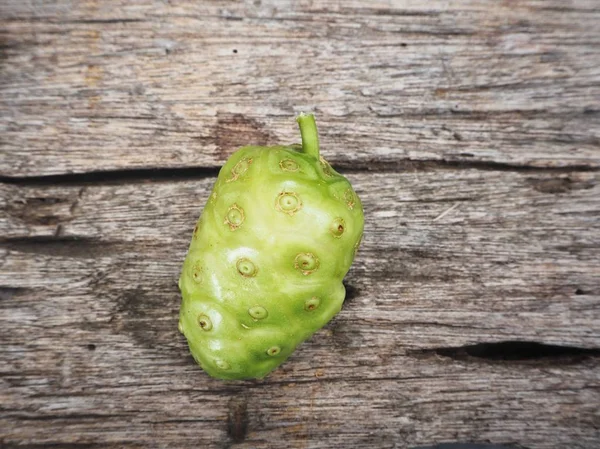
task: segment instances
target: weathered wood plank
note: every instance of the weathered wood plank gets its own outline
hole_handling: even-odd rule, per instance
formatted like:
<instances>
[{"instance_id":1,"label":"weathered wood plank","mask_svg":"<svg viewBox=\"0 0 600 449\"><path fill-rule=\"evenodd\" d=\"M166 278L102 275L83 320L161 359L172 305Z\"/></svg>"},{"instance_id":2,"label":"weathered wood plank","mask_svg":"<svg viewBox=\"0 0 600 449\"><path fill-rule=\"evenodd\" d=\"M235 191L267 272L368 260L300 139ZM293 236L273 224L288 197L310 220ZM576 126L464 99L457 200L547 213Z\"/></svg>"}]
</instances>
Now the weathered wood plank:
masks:
<instances>
[{"instance_id":1,"label":"weathered wood plank","mask_svg":"<svg viewBox=\"0 0 600 449\"><path fill-rule=\"evenodd\" d=\"M594 1L579 1L461 2L350 2L320 1L302 2L248 1L244 2L144 1L30 2L7 0L2 1L3 59L0 71L1 152L0 176L26 176L150 167L217 167L239 146L250 143L279 143L299 140L291 116L301 108L317 111L326 155L340 166L394 165L404 160L459 161L534 166L600 167L600 10Z\"/></svg>"},{"instance_id":2,"label":"weathered wood plank","mask_svg":"<svg viewBox=\"0 0 600 449\"><path fill-rule=\"evenodd\" d=\"M179 298L175 282L194 222L214 180L210 179L107 185L2 185L2 267L0 278L3 299L2 350L2 444L8 448L13 444L116 447L225 447L238 441L239 447L258 448L278 447L317 448L339 447L404 448L440 441L469 441L516 442L527 448L594 448L600 440L597 429L599 414L599 336L598 246L598 173L551 174L468 170L437 170L401 173L349 174L366 207L366 241L348 278L350 297L339 317L300 348L284 366L262 382L224 383L210 379L197 368L176 328ZM461 345L517 339L589 348L588 354L576 348L537 359L536 349L511 361L495 361L496 357L515 357L509 350L467 351Z\"/></svg>"},{"instance_id":3,"label":"weathered wood plank","mask_svg":"<svg viewBox=\"0 0 600 449\"><path fill-rule=\"evenodd\" d=\"M347 307L353 313L338 320L337 336L349 344L388 347L415 347L456 346L478 342L520 339L586 347L600 347L599 247L600 177L599 173L537 174L467 170L438 170L403 174L383 173L349 175L365 205L366 225L363 247L348 278L352 299ZM194 223L214 181L209 178L189 181L117 185L3 186L5 216L0 230L6 237L2 285L13 288L25 287L59 292L70 305L79 304L79 313L59 315L69 323L84 321L86 298L95 297L95 305L108 301L102 308L105 321L118 302L133 302L156 320L154 341L171 339L170 321L164 321L166 304L173 318L178 306L177 278ZM39 307L56 307L44 301Z\"/></svg>"},{"instance_id":4,"label":"weathered wood plank","mask_svg":"<svg viewBox=\"0 0 600 449\"><path fill-rule=\"evenodd\" d=\"M62 1L0 0L0 181L0 378L0 447L123 448L201 447L206 448L410 448L445 441L494 442L527 449L594 449L600 446L600 119L600 9L596 0L488 2L323 0L300 1ZM367 220L364 244L347 279L348 298L342 312L264 381L226 383L210 379L195 365L177 328L179 298L176 282L193 226L214 180L208 176L239 146L250 143L281 143L299 140L292 116L299 109L317 110L325 156L348 172L365 205ZM114 170L107 176L44 176ZM198 166L198 172L169 169ZM159 173L134 170L160 167Z\"/></svg>"},{"instance_id":5,"label":"weathered wood plank","mask_svg":"<svg viewBox=\"0 0 600 449\"><path fill-rule=\"evenodd\" d=\"M316 448L349 447L392 449L440 441L468 441L517 442L528 448L595 448L598 441L598 363L589 361L576 365L544 364L540 366L463 363L441 358L426 360L397 355L385 361L374 360L369 370L380 373L369 378L347 379L357 366L345 361L362 356L358 347L346 356L324 344L312 358L296 354L287 366L292 371L276 373L266 381L227 384L207 378L194 367L180 339L171 351L156 351L128 341L126 334L108 336L101 328L92 339L77 340L65 333L58 351L56 342L10 344L11 354L21 359L29 369L5 380L10 387L3 389L5 448L15 443L59 445L93 443L103 447L191 447L222 448L238 440L240 448ZM402 373L385 374L389 365L402 366ZM89 341L97 342L96 350L90 351L84 346Z\"/></svg>"}]
</instances>

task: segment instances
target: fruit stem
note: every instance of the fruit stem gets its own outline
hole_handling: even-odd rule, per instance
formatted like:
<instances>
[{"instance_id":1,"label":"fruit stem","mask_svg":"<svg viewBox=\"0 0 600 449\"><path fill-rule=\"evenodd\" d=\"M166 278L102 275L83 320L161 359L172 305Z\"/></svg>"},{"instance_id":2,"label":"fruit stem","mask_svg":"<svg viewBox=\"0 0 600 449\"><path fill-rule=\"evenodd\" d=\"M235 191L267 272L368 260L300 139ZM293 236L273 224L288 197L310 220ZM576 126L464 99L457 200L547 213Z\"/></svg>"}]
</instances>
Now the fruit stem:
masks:
<instances>
[{"instance_id":1,"label":"fruit stem","mask_svg":"<svg viewBox=\"0 0 600 449\"><path fill-rule=\"evenodd\" d=\"M318 160L320 156L319 151L319 142L318 133L314 116L311 112L308 114L301 112L296 119L299 125L302 139L302 148L303 152L314 157Z\"/></svg>"}]
</instances>

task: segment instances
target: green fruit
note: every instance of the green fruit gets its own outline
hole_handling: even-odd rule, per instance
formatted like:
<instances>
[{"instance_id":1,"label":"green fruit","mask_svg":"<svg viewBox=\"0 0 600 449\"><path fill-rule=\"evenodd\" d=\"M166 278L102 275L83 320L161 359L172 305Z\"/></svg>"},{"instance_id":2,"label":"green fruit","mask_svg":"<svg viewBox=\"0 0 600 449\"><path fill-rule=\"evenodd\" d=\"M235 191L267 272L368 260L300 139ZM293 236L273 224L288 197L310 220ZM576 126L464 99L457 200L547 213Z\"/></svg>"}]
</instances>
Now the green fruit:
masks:
<instances>
[{"instance_id":1,"label":"green fruit","mask_svg":"<svg viewBox=\"0 0 600 449\"><path fill-rule=\"evenodd\" d=\"M345 297L345 289L342 282L351 265L362 236L364 220L361 202L349 182L320 157L317 131L313 115L302 114L297 118L302 136L302 145L266 147L246 146L234 153L221 169L213 190L195 229L179 282L182 298L179 329L187 338L192 356L209 375L222 379L262 378L283 363L297 346L326 324L340 310Z\"/></svg>"}]
</instances>

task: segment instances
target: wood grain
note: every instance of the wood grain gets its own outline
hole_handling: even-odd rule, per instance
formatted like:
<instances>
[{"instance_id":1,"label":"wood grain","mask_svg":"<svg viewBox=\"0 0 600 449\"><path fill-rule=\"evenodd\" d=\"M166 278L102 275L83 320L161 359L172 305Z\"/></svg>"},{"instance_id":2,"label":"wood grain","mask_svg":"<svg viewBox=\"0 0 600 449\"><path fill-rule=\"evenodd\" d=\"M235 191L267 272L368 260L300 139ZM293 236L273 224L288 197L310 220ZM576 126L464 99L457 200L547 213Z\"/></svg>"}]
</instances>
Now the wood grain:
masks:
<instances>
[{"instance_id":1,"label":"wood grain","mask_svg":"<svg viewBox=\"0 0 600 449\"><path fill-rule=\"evenodd\" d=\"M208 378L194 363L177 328L179 298L176 281L194 224L214 179L131 183L3 186L3 268L0 283L6 296L3 304L11 319L2 327L7 373L6 415L7 441L64 442L69 435L77 435L77 442L134 447L152 447L156 438L184 447L194 442L208 448L236 442L242 447L279 447L273 441L286 441L287 447L401 447L447 440L517 442L527 447L552 448L574 442L589 449L597 442L600 323L598 252L600 176L596 173L542 174L472 170L436 170L407 173L348 174L364 202L367 219L364 244L347 280L349 297L341 315L294 354L288 363L264 381L225 384ZM574 346L561 355L543 354L538 350L510 361L511 353L476 353L463 346L511 340Z\"/></svg>"},{"instance_id":2,"label":"wood grain","mask_svg":"<svg viewBox=\"0 0 600 449\"><path fill-rule=\"evenodd\" d=\"M140 0L70 1L0 0L0 447L5 448L307 448L412 449L444 442L494 443L517 449L595 449L600 446L600 11L597 0L548 1L256 0ZM224 382L211 379L196 366L177 327L179 270L195 223L221 164L240 146L251 143L276 144L299 141L293 113L307 109L316 110L324 156L349 177L364 203L366 218L364 243L346 279L347 298L341 313L270 376L260 381Z\"/></svg>"},{"instance_id":3,"label":"wood grain","mask_svg":"<svg viewBox=\"0 0 600 449\"><path fill-rule=\"evenodd\" d=\"M600 12L595 1L494 1L434 2L233 1L66 1L34 2L2 0L3 62L0 70L3 162L0 175L15 177L152 167L217 167L238 147L249 143L266 144L298 141L298 132L291 118L298 110L311 109L317 112L326 156L341 167L393 166L400 161L456 161L544 167L600 167L600 118Z\"/></svg>"},{"instance_id":4,"label":"wood grain","mask_svg":"<svg viewBox=\"0 0 600 449\"><path fill-rule=\"evenodd\" d=\"M366 219L364 245L347 281L362 301L351 303L357 316L380 323L373 338L392 348L397 344L421 347L456 345L515 337L588 347L600 346L598 296L598 249L600 176L596 173L536 175L471 170L349 175L365 205ZM83 293L90 293L88 282L95 296L122 296L127 290L158 304L166 304L171 296L174 309L177 305L176 282L193 226L214 181L209 178L196 181L127 184L123 185L4 186L6 220L2 230L10 255L4 264L7 286L51 287L47 283L82 283ZM348 335L365 327L356 316L343 326ZM156 311L157 320L164 312L160 307ZM99 286L91 280L101 277Z\"/></svg>"}]
</instances>

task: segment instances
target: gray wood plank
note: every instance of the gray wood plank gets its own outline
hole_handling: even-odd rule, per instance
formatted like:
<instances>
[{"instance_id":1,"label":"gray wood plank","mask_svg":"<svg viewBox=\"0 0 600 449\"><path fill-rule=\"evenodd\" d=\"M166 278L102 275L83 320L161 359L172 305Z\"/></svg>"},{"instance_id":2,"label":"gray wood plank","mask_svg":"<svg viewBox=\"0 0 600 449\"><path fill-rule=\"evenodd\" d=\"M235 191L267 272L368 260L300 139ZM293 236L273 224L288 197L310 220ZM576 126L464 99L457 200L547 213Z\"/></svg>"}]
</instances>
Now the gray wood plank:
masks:
<instances>
[{"instance_id":1,"label":"gray wood plank","mask_svg":"<svg viewBox=\"0 0 600 449\"><path fill-rule=\"evenodd\" d=\"M319 448L342 447L373 448L403 448L440 441L467 441L516 443L529 448L595 448L598 441L598 362L574 365L504 366L481 363L460 363L441 359L419 360L399 355L370 367L380 375L359 379L348 379L346 375L356 368L337 351L322 347L318 354L296 355L285 367L293 367L291 372L275 374L267 381L226 384L210 379L198 372L181 343L169 352L144 349L127 341L125 336L104 340L105 334L99 331L100 342L92 352L84 344L65 335L63 351L43 344L11 345L12 353L27 361L29 370L17 377L6 377L9 387L3 390L5 443L45 444L71 448L91 442L103 447L230 447L235 441L243 448ZM388 364L402 365L402 373L385 374Z\"/></svg>"},{"instance_id":2,"label":"gray wood plank","mask_svg":"<svg viewBox=\"0 0 600 449\"><path fill-rule=\"evenodd\" d=\"M373 344L423 347L460 345L483 341L499 341L512 338L588 347L600 347L599 275L599 173L539 174L469 170L437 170L412 173L359 173L349 175L364 203L366 218L364 244L347 279L353 298L348 307L354 314L340 321L340 332L349 338L354 333L369 333ZM3 286L38 288L64 293L64 286L81 296L111 297L110 304L138 295L140 303L169 304L175 309L178 301L176 283L194 224L212 186L213 178L175 182L47 186L3 185L5 219L1 224L5 250ZM157 320L165 315L160 306L152 312ZM378 326L365 325L358 317Z\"/></svg>"},{"instance_id":3,"label":"gray wood plank","mask_svg":"<svg viewBox=\"0 0 600 449\"><path fill-rule=\"evenodd\" d=\"M263 448L278 447L321 448L337 447L404 448L444 441L515 443L527 448L596 448L598 441L600 364L598 239L599 173L577 171L567 174L469 170L436 170L400 173L349 173L365 206L367 221L363 247L348 277L349 298L341 313L324 329L299 348L289 361L265 380L226 383L210 379L194 363L176 326L179 300L176 282L192 229L214 179L104 184L2 184L1 234L2 350L2 445L17 445L73 447L231 447ZM514 340L547 345L527 348L494 344Z\"/></svg>"},{"instance_id":4,"label":"gray wood plank","mask_svg":"<svg viewBox=\"0 0 600 449\"><path fill-rule=\"evenodd\" d=\"M6 0L2 1L3 61L0 70L1 160L0 175L17 177L154 167L218 167L239 145L295 142L299 138L292 115L303 108L317 111L326 156L342 167L392 166L412 161L436 161L547 167L600 167L600 69L600 11L594 1L459 2L338 2L329 0L305 2L248 1L244 2L144 1L38 2Z\"/></svg>"},{"instance_id":5,"label":"gray wood plank","mask_svg":"<svg viewBox=\"0 0 600 449\"><path fill-rule=\"evenodd\" d=\"M521 449L594 449L600 446L600 114L600 8L595 0L421 2L403 1L142 1L0 0L0 447L151 448L180 447L225 448L412 448L444 442L494 443ZM349 176L363 200L367 217L364 243L346 280L348 296L342 312L266 380L241 382L211 380L195 364L177 327L179 270L195 223L220 165L237 147L250 143L274 144L299 141L292 115L303 108L317 111L324 155Z\"/></svg>"}]
</instances>

